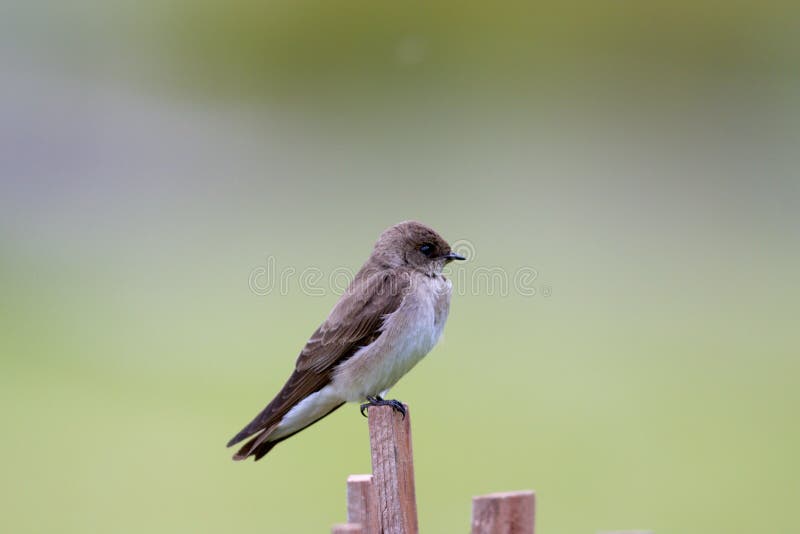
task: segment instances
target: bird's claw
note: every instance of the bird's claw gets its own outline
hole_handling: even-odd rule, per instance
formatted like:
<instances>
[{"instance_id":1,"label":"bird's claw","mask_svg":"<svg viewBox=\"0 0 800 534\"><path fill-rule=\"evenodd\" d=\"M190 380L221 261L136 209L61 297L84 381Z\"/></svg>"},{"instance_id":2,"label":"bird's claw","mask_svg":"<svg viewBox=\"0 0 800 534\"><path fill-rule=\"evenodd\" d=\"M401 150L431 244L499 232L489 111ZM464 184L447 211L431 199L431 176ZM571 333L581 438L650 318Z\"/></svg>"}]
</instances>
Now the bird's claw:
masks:
<instances>
[{"instance_id":1,"label":"bird's claw","mask_svg":"<svg viewBox=\"0 0 800 534\"><path fill-rule=\"evenodd\" d=\"M368 402L360 405L360 411L363 417L367 417L367 411L370 406L391 406L394 411L400 413L405 420L406 410L404 405L399 401L395 399L389 400L385 400L379 396L371 397L371 396L366 397Z\"/></svg>"}]
</instances>

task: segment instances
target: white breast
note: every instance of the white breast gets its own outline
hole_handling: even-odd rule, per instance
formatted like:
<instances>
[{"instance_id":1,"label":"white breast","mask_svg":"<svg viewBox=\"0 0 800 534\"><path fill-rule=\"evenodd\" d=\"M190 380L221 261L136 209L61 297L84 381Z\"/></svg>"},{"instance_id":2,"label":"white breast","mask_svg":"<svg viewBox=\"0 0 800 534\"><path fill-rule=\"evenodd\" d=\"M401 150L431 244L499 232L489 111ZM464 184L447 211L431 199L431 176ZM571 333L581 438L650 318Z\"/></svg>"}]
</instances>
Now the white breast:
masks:
<instances>
[{"instance_id":1,"label":"white breast","mask_svg":"<svg viewBox=\"0 0 800 534\"><path fill-rule=\"evenodd\" d=\"M442 277L430 278L424 277L404 299L399 308L386 319L382 335L372 344L358 352L338 369L333 385L348 401L358 401L369 395L377 395L389 389L434 347L441 335L447 318L452 284Z\"/></svg>"}]
</instances>

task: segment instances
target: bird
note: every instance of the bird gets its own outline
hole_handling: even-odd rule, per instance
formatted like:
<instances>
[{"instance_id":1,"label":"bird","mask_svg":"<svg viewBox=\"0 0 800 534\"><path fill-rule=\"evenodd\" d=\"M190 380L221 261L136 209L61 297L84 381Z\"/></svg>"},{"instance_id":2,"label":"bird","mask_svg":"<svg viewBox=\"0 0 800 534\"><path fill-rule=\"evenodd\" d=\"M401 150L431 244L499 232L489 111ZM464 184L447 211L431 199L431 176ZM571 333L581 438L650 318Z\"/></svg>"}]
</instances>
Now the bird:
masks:
<instances>
[{"instance_id":1,"label":"bird","mask_svg":"<svg viewBox=\"0 0 800 534\"><path fill-rule=\"evenodd\" d=\"M258 415L228 442L228 448L250 438L233 456L234 460L261 459L277 445L330 414L348 402L359 402L362 416L371 406L388 405L405 416L405 407L400 401L384 399L390 389L436 345L442 333L449 311L453 283L442 275L443 267L453 260L465 260L431 227L416 221L404 221L390 227L381 233L370 255L324 321L311 336L296 359L295 368L283 387Z\"/></svg>"}]
</instances>

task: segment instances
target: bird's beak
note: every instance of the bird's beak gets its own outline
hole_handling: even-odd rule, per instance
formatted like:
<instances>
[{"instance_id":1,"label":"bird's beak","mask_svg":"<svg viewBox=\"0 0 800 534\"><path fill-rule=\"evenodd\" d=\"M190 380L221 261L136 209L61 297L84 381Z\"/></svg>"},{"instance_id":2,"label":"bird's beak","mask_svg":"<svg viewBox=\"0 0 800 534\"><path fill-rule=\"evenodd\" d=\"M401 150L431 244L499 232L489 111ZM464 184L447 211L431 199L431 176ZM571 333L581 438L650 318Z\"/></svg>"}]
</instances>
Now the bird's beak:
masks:
<instances>
[{"instance_id":1,"label":"bird's beak","mask_svg":"<svg viewBox=\"0 0 800 534\"><path fill-rule=\"evenodd\" d=\"M458 260L466 260L467 258L461 255L454 252L450 252L450 253L444 256L443 256L447 261Z\"/></svg>"}]
</instances>

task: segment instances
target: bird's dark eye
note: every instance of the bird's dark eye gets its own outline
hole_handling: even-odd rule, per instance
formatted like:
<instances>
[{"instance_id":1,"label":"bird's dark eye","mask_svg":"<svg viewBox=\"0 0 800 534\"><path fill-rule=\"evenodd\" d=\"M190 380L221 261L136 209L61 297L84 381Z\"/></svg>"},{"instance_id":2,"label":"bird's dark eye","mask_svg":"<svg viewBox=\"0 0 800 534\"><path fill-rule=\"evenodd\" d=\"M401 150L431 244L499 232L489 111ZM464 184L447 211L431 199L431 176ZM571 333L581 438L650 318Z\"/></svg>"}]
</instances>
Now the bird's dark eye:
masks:
<instances>
[{"instance_id":1,"label":"bird's dark eye","mask_svg":"<svg viewBox=\"0 0 800 534\"><path fill-rule=\"evenodd\" d=\"M426 244L421 245L419 249L421 253L427 257L430 257L433 253L435 248L433 244L428 243L424 243Z\"/></svg>"}]
</instances>

